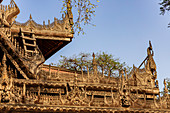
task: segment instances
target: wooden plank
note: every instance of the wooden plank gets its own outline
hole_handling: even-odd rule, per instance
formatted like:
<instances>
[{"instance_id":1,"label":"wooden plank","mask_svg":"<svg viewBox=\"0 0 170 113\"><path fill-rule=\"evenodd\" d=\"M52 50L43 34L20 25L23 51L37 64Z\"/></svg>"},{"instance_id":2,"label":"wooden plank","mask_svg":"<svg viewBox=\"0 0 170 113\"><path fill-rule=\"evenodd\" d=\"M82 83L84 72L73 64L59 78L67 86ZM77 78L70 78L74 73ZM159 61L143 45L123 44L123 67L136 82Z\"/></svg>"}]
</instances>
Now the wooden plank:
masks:
<instances>
[{"instance_id":1,"label":"wooden plank","mask_svg":"<svg viewBox=\"0 0 170 113\"><path fill-rule=\"evenodd\" d=\"M59 37L45 36L35 36L36 39L44 39L45 41L45 39L49 40L53 40L66 41L71 41L71 39L69 38Z\"/></svg>"},{"instance_id":2,"label":"wooden plank","mask_svg":"<svg viewBox=\"0 0 170 113\"><path fill-rule=\"evenodd\" d=\"M54 37L52 36L59 37L65 37L73 39L71 38L73 38L73 34L69 33L70 32L58 31L44 30L34 30L33 34L34 32L36 36L47 36ZM12 33L15 34L20 33L20 28L14 27L16 28L12 27L11 30ZM29 31L30 31L30 29L26 30Z\"/></svg>"},{"instance_id":3,"label":"wooden plank","mask_svg":"<svg viewBox=\"0 0 170 113\"><path fill-rule=\"evenodd\" d=\"M26 46L29 46L36 47L36 44L33 44L25 43Z\"/></svg>"},{"instance_id":4,"label":"wooden plank","mask_svg":"<svg viewBox=\"0 0 170 113\"><path fill-rule=\"evenodd\" d=\"M24 36L23 39L31 40L35 41L36 39Z\"/></svg>"}]
</instances>

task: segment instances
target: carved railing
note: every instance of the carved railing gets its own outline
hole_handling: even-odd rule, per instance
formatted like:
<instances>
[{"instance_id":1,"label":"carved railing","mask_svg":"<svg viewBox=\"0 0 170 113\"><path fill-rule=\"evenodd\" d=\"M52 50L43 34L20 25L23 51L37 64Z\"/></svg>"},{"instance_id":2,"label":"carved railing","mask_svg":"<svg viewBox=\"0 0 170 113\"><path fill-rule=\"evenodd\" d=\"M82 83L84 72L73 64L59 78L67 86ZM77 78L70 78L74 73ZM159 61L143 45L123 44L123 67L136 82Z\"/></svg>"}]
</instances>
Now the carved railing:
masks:
<instances>
[{"instance_id":1,"label":"carved railing","mask_svg":"<svg viewBox=\"0 0 170 113\"><path fill-rule=\"evenodd\" d=\"M6 104L8 103L12 105L18 104L26 106L28 105L32 105L39 106L37 105L46 106L67 106L94 107L106 108L107 107L124 107L150 109L169 109L169 103L168 103L170 99L168 95L166 94L165 96L157 98L155 94L146 94L145 91L141 92L144 89L135 90L130 87L126 87L126 86L121 89L123 87L119 85L115 88L114 84L102 84L100 83L96 84L80 83L83 81L79 81L78 76L76 73L72 82L63 81L63 82L46 80L47 81L39 80L33 80L17 79L13 79L6 76L4 75L8 75L7 70L5 72L6 67L3 62L3 75L0 80L0 99L6 99L9 101L1 101L0 104ZM64 82L64 86L61 84ZM150 98L149 95L153 97Z\"/></svg>"}]
</instances>

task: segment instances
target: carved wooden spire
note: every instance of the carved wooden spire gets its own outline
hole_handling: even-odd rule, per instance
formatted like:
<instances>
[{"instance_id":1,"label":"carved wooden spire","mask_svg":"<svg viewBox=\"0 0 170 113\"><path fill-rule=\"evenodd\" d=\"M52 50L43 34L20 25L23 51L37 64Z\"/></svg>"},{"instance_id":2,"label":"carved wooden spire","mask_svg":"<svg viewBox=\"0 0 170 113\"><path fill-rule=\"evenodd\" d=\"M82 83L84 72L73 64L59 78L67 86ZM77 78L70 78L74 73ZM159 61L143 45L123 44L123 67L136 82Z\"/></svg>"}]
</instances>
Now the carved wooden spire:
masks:
<instances>
[{"instance_id":1,"label":"carved wooden spire","mask_svg":"<svg viewBox=\"0 0 170 113\"><path fill-rule=\"evenodd\" d=\"M30 13L30 20L32 20L32 15Z\"/></svg>"},{"instance_id":2,"label":"carved wooden spire","mask_svg":"<svg viewBox=\"0 0 170 113\"><path fill-rule=\"evenodd\" d=\"M71 32L74 33L73 26L74 22L73 24L73 15L72 11L71 0L67 0L67 15L69 19L69 23L71 28Z\"/></svg>"},{"instance_id":3,"label":"carved wooden spire","mask_svg":"<svg viewBox=\"0 0 170 113\"><path fill-rule=\"evenodd\" d=\"M95 58L95 54L93 53L92 57L93 55L93 68L94 74L96 77L97 73L97 64Z\"/></svg>"},{"instance_id":4,"label":"carved wooden spire","mask_svg":"<svg viewBox=\"0 0 170 113\"><path fill-rule=\"evenodd\" d=\"M7 79L8 78L7 75L7 69L6 62L7 58L6 60L6 55L5 52L2 60L3 69L2 74L2 79Z\"/></svg>"},{"instance_id":5,"label":"carved wooden spire","mask_svg":"<svg viewBox=\"0 0 170 113\"><path fill-rule=\"evenodd\" d=\"M166 80L164 78L164 91L166 95L168 92Z\"/></svg>"},{"instance_id":6,"label":"carved wooden spire","mask_svg":"<svg viewBox=\"0 0 170 113\"><path fill-rule=\"evenodd\" d=\"M71 1L69 0L67 0L67 12L69 19L71 25L73 25L73 17L72 10Z\"/></svg>"},{"instance_id":7,"label":"carved wooden spire","mask_svg":"<svg viewBox=\"0 0 170 113\"><path fill-rule=\"evenodd\" d=\"M56 26L57 24L57 19L58 18L54 17L54 22Z\"/></svg>"}]
</instances>

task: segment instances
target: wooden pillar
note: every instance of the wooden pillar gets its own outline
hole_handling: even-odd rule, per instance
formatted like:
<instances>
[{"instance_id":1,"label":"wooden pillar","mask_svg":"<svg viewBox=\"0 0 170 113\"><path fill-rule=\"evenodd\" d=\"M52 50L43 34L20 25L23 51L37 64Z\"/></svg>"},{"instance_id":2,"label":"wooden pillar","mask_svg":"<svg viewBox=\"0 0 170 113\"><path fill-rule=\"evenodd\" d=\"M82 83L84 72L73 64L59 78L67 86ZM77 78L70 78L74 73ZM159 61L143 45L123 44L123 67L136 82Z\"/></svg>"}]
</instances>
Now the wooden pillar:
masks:
<instances>
[{"instance_id":1,"label":"wooden pillar","mask_svg":"<svg viewBox=\"0 0 170 113\"><path fill-rule=\"evenodd\" d=\"M23 95L25 98L26 90L26 85L27 84L23 83Z\"/></svg>"}]
</instances>

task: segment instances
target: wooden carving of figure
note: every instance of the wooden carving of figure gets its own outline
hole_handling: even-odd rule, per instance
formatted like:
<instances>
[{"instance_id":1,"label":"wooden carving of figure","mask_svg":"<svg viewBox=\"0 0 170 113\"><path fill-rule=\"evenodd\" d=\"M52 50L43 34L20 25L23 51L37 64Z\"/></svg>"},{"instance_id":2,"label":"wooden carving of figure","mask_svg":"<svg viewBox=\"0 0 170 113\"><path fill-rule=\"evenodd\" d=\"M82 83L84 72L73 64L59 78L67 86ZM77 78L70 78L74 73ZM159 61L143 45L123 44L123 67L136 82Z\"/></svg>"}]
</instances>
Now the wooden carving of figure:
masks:
<instances>
[{"instance_id":1,"label":"wooden carving of figure","mask_svg":"<svg viewBox=\"0 0 170 113\"><path fill-rule=\"evenodd\" d=\"M154 79L158 78L157 77L156 66L155 62L153 58L154 54L151 43L151 41L149 41L149 47L147 49L148 61L147 59L146 69L150 71L152 71L150 72L154 75Z\"/></svg>"}]
</instances>

